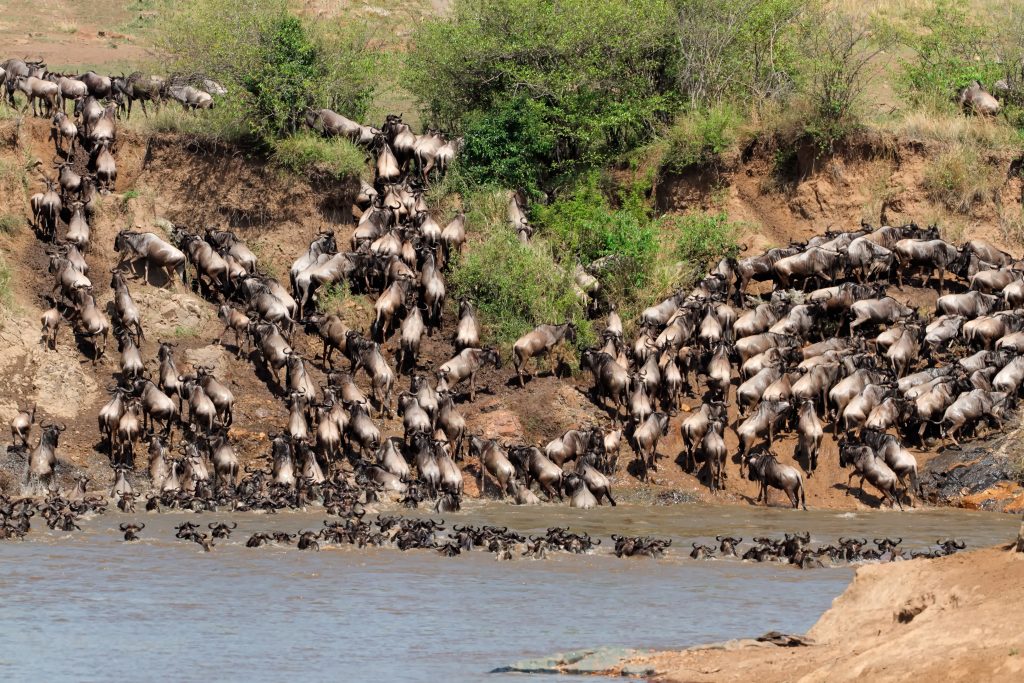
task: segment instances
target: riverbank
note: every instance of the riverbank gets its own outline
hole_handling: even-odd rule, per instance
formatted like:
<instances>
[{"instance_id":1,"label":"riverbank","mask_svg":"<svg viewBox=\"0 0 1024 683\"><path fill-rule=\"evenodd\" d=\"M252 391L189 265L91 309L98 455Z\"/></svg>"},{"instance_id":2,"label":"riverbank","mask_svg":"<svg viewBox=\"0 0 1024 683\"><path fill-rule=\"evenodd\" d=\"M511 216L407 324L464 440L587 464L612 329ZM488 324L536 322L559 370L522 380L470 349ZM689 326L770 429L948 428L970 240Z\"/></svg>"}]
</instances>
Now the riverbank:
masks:
<instances>
[{"instance_id":1,"label":"riverbank","mask_svg":"<svg viewBox=\"0 0 1024 683\"><path fill-rule=\"evenodd\" d=\"M1020 681L1024 675L1024 614L1013 607L1024 601L1024 555L996 547L936 559L859 567L852 583L806 634L806 645L782 646L751 640L741 640L671 652L658 652L629 660L623 664L630 670L654 671L653 681L732 682L756 680L760 683L791 681L899 681L908 679L954 681Z\"/></svg>"}]
</instances>

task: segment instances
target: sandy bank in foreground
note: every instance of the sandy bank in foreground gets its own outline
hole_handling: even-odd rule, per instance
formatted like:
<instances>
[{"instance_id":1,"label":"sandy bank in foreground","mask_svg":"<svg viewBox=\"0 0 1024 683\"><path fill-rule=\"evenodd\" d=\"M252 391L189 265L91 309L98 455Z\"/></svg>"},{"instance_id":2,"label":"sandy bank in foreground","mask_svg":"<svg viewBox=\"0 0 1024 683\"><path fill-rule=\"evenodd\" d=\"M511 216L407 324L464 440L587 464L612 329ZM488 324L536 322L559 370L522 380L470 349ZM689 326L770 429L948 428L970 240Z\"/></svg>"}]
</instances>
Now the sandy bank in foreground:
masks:
<instances>
[{"instance_id":1,"label":"sandy bank in foreground","mask_svg":"<svg viewBox=\"0 0 1024 683\"><path fill-rule=\"evenodd\" d=\"M806 635L812 645L786 647L746 640L673 652L655 653L630 662L634 666L656 671L653 681L756 681L760 683L799 681L898 681L909 680L962 681L1024 681L1024 571L1024 554L991 547L935 560L919 560L861 567L849 587Z\"/></svg>"}]
</instances>

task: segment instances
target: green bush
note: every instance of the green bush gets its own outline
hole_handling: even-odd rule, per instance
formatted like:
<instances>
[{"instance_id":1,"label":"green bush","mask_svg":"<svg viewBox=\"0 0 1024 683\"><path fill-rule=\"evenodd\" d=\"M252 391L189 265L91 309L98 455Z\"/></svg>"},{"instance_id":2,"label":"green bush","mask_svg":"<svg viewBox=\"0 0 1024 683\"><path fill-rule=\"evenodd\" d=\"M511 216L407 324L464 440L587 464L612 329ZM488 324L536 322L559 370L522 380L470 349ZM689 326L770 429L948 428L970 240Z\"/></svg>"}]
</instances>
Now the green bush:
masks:
<instances>
[{"instance_id":1,"label":"green bush","mask_svg":"<svg viewBox=\"0 0 1024 683\"><path fill-rule=\"evenodd\" d=\"M326 78L328 70L325 56L309 35L298 18L282 12L260 34L257 61L243 77L240 82L249 94L249 111L250 123L262 137L273 139L296 131L301 120L303 108L317 104L311 96L317 90L317 84Z\"/></svg>"},{"instance_id":2,"label":"green bush","mask_svg":"<svg viewBox=\"0 0 1024 683\"><path fill-rule=\"evenodd\" d=\"M372 95L376 74L376 56L370 48L367 30L360 25L323 22L308 25L292 13L288 0L186 0L174 5L170 13L160 21L157 42L171 57L171 70L187 74L202 73L221 82L228 91L228 96L218 99L217 106L230 110L243 121L246 128L256 139L268 142L296 131L302 122L303 109L307 107L331 107L354 119L363 115Z\"/></svg>"},{"instance_id":3,"label":"green bush","mask_svg":"<svg viewBox=\"0 0 1024 683\"><path fill-rule=\"evenodd\" d=\"M614 210L599 187L597 174L591 174L577 184L573 191L548 205L539 205L534 209L533 218L544 235L550 238L556 258L563 264L572 265L579 262L586 266L603 257L614 257L598 275L602 285L619 295L628 295L632 289L645 286L648 282L659 245L657 227L647 214L646 208L635 202Z\"/></svg>"},{"instance_id":4,"label":"green bush","mask_svg":"<svg viewBox=\"0 0 1024 683\"><path fill-rule=\"evenodd\" d=\"M791 91L797 68L797 58L802 48L796 31L801 15L809 0L745 0L741 2L724 2L720 0L675 0L678 16L674 29L676 36L674 72L678 90L686 99L692 109L700 109L726 102L756 105L762 101L783 97Z\"/></svg>"},{"instance_id":5,"label":"green bush","mask_svg":"<svg viewBox=\"0 0 1024 683\"><path fill-rule=\"evenodd\" d=\"M472 130L478 138L489 135L488 124L509 130L526 130L537 136L523 151L507 145L508 152L520 157L509 163L518 171L538 159L559 171L575 165L590 165L651 137L656 125L676 107L671 68L675 11L670 0L639 0L627 4L617 0L458 0L450 17L426 21L416 30L407 63L405 80L432 120L447 130ZM467 170L483 159L478 176L487 181L504 181L509 175L502 166L495 175L487 172L496 166L482 148L478 154L466 153L463 163Z\"/></svg>"},{"instance_id":6,"label":"green bush","mask_svg":"<svg viewBox=\"0 0 1024 683\"><path fill-rule=\"evenodd\" d=\"M464 123L464 144L459 161L467 180L477 184L493 182L505 187L520 188L531 194L537 194L539 188L547 184L547 179L558 172L558 167L550 161L554 156L557 144L557 137L547 117L548 109L541 101L525 98L516 98L499 104L492 110L468 114Z\"/></svg>"},{"instance_id":7,"label":"green bush","mask_svg":"<svg viewBox=\"0 0 1024 683\"><path fill-rule=\"evenodd\" d=\"M666 136L666 145L661 164L663 169L673 172L680 172L691 165L707 165L717 160L719 156L733 147L736 143L742 119L735 109L730 105L722 104L706 109L691 110L678 117Z\"/></svg>"},{"instance_id":8,"label":"green bush","mask_svg":"<svg viewBox=\"0 0 1024 683\"><path fill-rule=\"evenodd\" d=\"M479 238L471 242L465 254L454 263L450 277L453 298L468 296L474 300L480 312L486 335L500 344L509 344L539 324L574 320L579 327L577 345L581 347L593 342L595 337L581 305L574 292L572 274L556 261L547 240L536 237L530 245L521 244L513 232L504 222L505 194L498 191L480 190L465 198L468 207L467 224L473 226L473 234Z\"/></svg>"},{"instance_id":9,"label":"green bush","mask_svg":"<svg viewBox=\"0 0 1024 683\"><path fill-rule=\"evenodd\" d=\"M832 153L835 144L861 127L860 118L870 80L882 72L877 58L888 49L892 41L888 34L875 35L867 22L854 16L836 15L829 5L811 5L802 18L799 35L802 49L798 60L797 97L796 107L805 107L803 132L811 136L820 152Z\"/></svg>"},{"instance_id":10,"label":"green bush","mask_svg":"<svg viewBox=\"0 0 1024 683\"><path fill-rule=\"evenodd\" d=\"M675 256L690 270L699 273L704 273L714 264L722 258L728 256L736 257L739 252L738 238L741 230L741 225L730 220L725 212L716 214L710 213L698 213L664 216L660 222L660 227L674 244Z\"/></svg>"},{"instance_id":11,"label":"green bush","mask_svg":"<svg viewBox=\"0 0 1024 683\"><path fill-rule=\"evenodd\" d=\"M912 50L913 57L903 61L902 83L914 104L927 104L939 109L949 109L957 91L977 79L990 87L994 81L1007 75L999 57L993 50L994 38L1002 33L999 22L986 21L986 13L978 12L964 0L934 0L917 11L910 13L909 24L898 32L901 41Z\"/></svg>"},{"instance_id":12,"label":"green bush","mask_svg":"<svg viewBox=\"0 0 1024 683\"><path fill-rule=\"evenodd\" d=\"M273 158L275 162L297 173L305 175L325 175L337 179L356 178L362 172L366 164L365 153L351 142L340 138L326 139L311 133L300 133L274 142Z\"/></svg>"}]
</instances>

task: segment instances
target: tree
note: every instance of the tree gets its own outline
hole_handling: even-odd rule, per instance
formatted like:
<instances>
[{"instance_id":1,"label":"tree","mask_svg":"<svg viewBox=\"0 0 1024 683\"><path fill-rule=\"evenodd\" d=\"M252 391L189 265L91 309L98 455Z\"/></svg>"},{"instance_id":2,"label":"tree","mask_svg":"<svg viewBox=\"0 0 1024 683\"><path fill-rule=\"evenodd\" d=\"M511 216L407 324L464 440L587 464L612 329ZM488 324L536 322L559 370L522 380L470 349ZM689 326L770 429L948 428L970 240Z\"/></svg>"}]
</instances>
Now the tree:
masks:
<instances>
[{"instance_id":1,"label":"tree","mask_svg":"<svg viewBox=\"0 0 1024 683\"><path fill-rule=\"evenodd\" d=\"M559 0L458 0L451 17L424 22L416 32L407 61L406 81L431 120L450 131L465 130L467 149L488 132L486 125L536 132L543 142L521 150L522 163L514 162L515 167L537 162L555 168L550 178L577 167L590 165L652 136L656 126L675 109L674 81L671 73L674 8L669 0ZM497 165L479 155L478 176L507 181L507 164ZM520 154L511 147L508 154Z\"/></svg>"},{"instance_id":2,"label":"tree","mask_svg":"<svg viewBox=\"0 0 1024 683\"><path fill-rule=\"evenodd\" d=\"M320 22L316 25L308 25L292 13L287 0L185 0L174 5L169 15L161 21L157 43L171 56L171 70L187 75L201 73L222 83L228 91L223 106L234 108L255 138L266 143L295 132L305 107L331 107L352 118L362 117L373 91L376 59L362 26Z\"/></svg>"}]
</instances>

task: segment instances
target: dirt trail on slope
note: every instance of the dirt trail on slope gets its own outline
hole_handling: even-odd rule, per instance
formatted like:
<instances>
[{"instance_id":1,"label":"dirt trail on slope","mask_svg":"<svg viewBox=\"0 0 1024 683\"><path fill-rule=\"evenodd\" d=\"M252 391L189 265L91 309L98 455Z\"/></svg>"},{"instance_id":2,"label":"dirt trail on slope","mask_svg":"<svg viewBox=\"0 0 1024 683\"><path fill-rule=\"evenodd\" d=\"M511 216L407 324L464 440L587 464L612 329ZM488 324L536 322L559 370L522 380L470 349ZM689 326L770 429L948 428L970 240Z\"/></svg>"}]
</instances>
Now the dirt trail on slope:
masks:
<instances>
[{"instance_id":1,"label":"dirt trail on slope","mask_svg":"<svg viewBox=\"0 0 1024 683\"><path fill-rule=\"evenodd\" d=\"M657 672L653 680L669 682L762 683L931 680L940 681L1020 681L1024 676L1024 615L1017 607L1024 598L1024 555L993 547L933 560L917 560L859 567L851 585L806 635L813 644L786 648L747 639L675 652L656 653L630 662L634 669L652 669Z\"/></svg>"}]
</instances>

